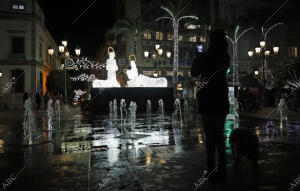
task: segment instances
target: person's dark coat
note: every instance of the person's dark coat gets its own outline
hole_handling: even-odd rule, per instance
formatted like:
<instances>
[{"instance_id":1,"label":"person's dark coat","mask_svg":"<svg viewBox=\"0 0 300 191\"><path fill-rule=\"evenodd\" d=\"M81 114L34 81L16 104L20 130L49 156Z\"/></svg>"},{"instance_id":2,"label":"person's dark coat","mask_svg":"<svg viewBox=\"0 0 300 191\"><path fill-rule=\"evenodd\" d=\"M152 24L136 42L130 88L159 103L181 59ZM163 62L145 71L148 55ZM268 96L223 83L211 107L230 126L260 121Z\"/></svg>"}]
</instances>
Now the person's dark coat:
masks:
<instances>
[{"instance_id":1,"label":"person's dark coat","mask_svg":"<svg viewBox=\"0 0 300 191\"><path fill-rule=\"evenodd\" d=\"M221 115L228 114L229 110L228 91L228 87L226 78L226 74L228 69L230 65L230 58L227 52L223 51L213 50L208 50L210 51L198 54L196 59L194 60L191 71L191 75L194 77L198 77L201 75L200 83L202 83L202 88L197 93L198 107L198 111L200 114L213 115ZM203 78L204 80L205 83L203 83Z\"/></svg>"}]
</instances>

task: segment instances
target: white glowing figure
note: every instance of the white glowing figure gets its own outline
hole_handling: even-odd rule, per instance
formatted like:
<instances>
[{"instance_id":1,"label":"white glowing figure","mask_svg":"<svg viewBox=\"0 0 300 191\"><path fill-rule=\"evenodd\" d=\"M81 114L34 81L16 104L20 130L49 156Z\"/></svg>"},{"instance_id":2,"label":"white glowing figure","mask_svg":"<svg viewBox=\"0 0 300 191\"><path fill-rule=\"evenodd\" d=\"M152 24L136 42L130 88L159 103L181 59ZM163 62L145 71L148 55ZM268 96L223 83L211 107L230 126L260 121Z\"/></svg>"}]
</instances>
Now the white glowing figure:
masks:
<instances>
[{"instance_id":1,"label":"white glowing figure","mask_svg":"<svg viewBox=\"0 0 300 191\"><path fill-rule=\"evenodd\" d=\"M298 80L290 81L287 82L287 83L291 88L293 91L294 91L300 88L300 77Z\"/></svg>"},{"instance_id":2,"label":"white glowing figure","mask_svg":"<svg viewBox=\"0 0 300 191\"><path fill-rule=\"evenodd\" d=\"M107 79L105 80L94 80L93 83L93 87L95 88L106 87L104 88L113 87L120 87L120 85L117 80L116 76L116 72L118 69L117 63L115 57L115 53L114 51L112 47L109 47L108 50L109 58L108 60L107 58L106 65L107 75ZM111 49L113 50L112 52L109 52L110 48Z\"/></svg>"},{"instance_id":3,"label":"white glowing figure","mask_svg":"<svg viewBox=\"0 0 300 191\"><path fill-rule=\"evenodd\" d=\"M127 82L128 87L167 87L168 83L166 78L152 78L144 75L138 74L138 72L135 61L136 59L134 60L130 60L130 63L131 69L126 71L126 73L129 79ZM136 58L135 57L135 56L131 54L129 57L129 59L132 57Z\"/></svg>"}]
</instances>

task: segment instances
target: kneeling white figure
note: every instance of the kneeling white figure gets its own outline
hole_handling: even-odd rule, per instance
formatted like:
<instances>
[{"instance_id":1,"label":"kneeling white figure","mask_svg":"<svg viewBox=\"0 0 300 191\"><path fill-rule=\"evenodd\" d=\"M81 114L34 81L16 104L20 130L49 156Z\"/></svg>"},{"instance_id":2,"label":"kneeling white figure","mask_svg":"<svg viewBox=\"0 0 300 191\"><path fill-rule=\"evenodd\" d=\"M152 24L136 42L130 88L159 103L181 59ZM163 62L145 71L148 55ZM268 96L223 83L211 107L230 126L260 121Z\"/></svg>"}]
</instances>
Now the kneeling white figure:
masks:
<instances>
[{"instance_id":1,"label":"kneeling white figure","mask_svg":"<svg viewBox=\"0 0 300 191\"><path fill-rule=\"evenodd\" d=\"M153 78L140 74L139 76L138 72L135 61L136 61L136 59L135 55L131 54L129 57L131 69L130 69L126 71L126 75L128 76L129 81L127 81L128 88L129 87L167 87L167 85L168 83L166 78ZM131 60L132 57L134 57L134 60Z\"/></svg>"}]
</instances>

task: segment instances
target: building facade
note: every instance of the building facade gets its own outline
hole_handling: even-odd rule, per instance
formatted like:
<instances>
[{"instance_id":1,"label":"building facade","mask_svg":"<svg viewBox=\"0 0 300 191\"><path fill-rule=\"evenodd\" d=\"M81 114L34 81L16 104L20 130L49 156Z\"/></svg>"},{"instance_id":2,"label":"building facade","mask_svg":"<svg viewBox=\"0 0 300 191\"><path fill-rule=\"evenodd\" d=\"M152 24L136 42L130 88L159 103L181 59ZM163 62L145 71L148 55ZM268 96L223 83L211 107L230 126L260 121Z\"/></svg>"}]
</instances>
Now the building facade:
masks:
<instances>
[{"instance_id":1,"label":"building facade","mask_svg":"<svg viewBox=\"0 0 300 191\"><path fill-rule=\"evenodd\" d=\"M45 93L46 89L46 80L47 76L52 69L58 69L60 64L57 55L49 56L48 52L48 48L52 46L57 54L56 46L57 46L51 35L45 26L44 21L44 14L36 0L1 0L0 4L0 74L1 72L0 82L1 92L0 101L9 105L15 104L18 105L22 104L22 96L26 91L32 99L38 90Z\"/></svg>"}]
</instances>

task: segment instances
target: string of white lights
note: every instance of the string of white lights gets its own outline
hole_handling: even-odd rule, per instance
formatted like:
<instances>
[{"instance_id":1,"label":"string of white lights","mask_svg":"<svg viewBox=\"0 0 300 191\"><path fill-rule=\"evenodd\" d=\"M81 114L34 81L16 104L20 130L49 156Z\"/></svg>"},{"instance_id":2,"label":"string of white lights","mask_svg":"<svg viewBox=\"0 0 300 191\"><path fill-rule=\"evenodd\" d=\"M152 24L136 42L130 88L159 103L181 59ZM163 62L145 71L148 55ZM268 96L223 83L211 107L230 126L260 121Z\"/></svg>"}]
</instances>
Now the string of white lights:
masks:
<instances>
[{"instance_id":1,"label":"string of white lights","mask_svg":"<svg viewBox=\"0 0 300 191\"><path fill-rule=\"evenodd\" d=\"M78 68L87 70L91 69L102 70L100 69L105 68L105 65L97 62L88 60L88 58L86 57L78 57L80 58L76 58L76 60L75 60L71 58L67 58L65 63L65 67L67 70L71 70L73 69L78 70Z\"/></svg>"},{"instance_id":2,"label":"string of white lights","mask_svg":"<svg viewBox=\"0 0 300 191\"><path fill-rule=\"evenodd\" d=\"M90 82L96 79L94 74L90 75L83 73L75 77L71 77L71 80L74 81L86 81Z\"/></svg>"}]
</instances>

